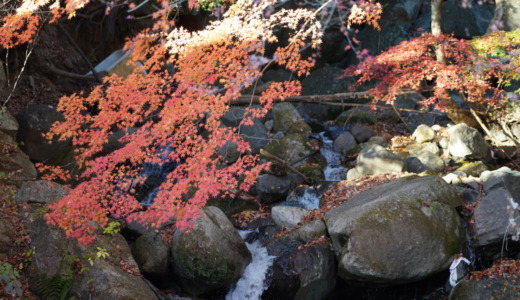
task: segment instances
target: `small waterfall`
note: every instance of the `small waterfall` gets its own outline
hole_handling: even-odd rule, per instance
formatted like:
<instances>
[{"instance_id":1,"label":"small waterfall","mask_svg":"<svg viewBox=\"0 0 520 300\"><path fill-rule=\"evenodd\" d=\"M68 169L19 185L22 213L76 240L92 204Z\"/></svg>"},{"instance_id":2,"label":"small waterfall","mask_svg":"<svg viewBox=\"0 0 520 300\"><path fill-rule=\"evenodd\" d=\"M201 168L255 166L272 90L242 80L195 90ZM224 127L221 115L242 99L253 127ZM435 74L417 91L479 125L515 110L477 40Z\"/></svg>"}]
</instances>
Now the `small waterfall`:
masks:
<instances>
[{"instance_id":1,"label":"small waterfall","mask_svg":"<svg viewBox=\"0 0 520 300\"><path fill-rule=\"evenodd\" d=\"M318 209L320 201L320 192L313 187L298 187L287 196L286 201L282 202L281 205L302 207L308 209Z\"/></svg>"},{"instance_id":2,"label":"small waterfall","mask_svg":"<svg viewBox=\"0 0 520 300\"><path fill-rule=\"evenodd\" d=\"M324 171L325 181L337 181L344 180L346 176L347 169L341 165L341 154L333 151L333 141L325 136L325 132L322 132L317 135L318 139L322 141L322 145L320 149L320 154L325 158L327 162L327 166Z\"/></svg>"},{"instance_id":3,"label":"small waterfall","mask_svg":"<svg viewBox=\"0 0 520 300\"><path fill-rule=\"evenodd\" d=\"M226 296L226 300L259 300L264 292L268 287L265 282L267 273L275 258L275 256L269 256L266 248L262 246L260 241L256 240L250 243L245 243L252 255L252 261L246 268L242 276L233 288L228 293ZM239 230L240 235L244 240L252 231L250 230Z\"/></svg>"}]
</instances>

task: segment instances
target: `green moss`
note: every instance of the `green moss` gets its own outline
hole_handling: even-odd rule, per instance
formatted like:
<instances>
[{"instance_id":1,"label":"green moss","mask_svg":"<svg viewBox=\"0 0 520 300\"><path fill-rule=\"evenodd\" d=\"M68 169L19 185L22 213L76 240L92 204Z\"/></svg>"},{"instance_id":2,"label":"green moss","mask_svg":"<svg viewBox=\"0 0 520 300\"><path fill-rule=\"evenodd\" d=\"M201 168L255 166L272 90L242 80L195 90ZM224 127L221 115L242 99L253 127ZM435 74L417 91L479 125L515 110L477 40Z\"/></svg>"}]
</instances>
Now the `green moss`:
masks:
<instances>
[{"instance_id":1,"label":"green moss","mask_svg":"<svg viewBox=\"0 0 520 300\"><path fill-rule=\"evenodd\" d=\"M461 171L465 173L470 176L474 176L476 177L480 175L483 172L488 170L488 168L483 162L479 161L475 162L464 162L457 170L457 171Z\"/></svg>"},{"instance_id":2,"label":"green moss","mask_svg":"<svg viewBox=\"0 0 520 300\"><path fill-rule=\"evenodd\" d=\"M290 134L278 140L275 140L269 143L264 149L268 152L288 162L292 162L298 159L308 155L314 151L307 144L307 137L299 134Z\"/></svg>"},{"instance_id":3,"label":"green moss","mask_svg":"<svg viewBox=\"0 0 520 300\"><path fill-rule=\"evenodd\" d=\"M301 167L297 168L297 170L301 172L304 175L310 178L315 179L324 179L324 175L322 167L319 165L314 163L312 164L307 164Z\"/></svg>"},{"instance_id":4,"label":"green moss","mask_svg":"<svg viewBox=\"0 0 520 300\"><path fill-rule=\"evenodd\" d=\"M187 241L189 240L182 237L177 248L178 258L177 263L181 265L183 276L186 279L192 282L200 282L200 284L211 286L222 282L222 279L229 277L229 272L233 272L233 270L229 270L225 257L214 248L204 252L194 241ZM202 243L206 243L202 237L202 241L196 241Z\"/></svg>"}]
</instances>

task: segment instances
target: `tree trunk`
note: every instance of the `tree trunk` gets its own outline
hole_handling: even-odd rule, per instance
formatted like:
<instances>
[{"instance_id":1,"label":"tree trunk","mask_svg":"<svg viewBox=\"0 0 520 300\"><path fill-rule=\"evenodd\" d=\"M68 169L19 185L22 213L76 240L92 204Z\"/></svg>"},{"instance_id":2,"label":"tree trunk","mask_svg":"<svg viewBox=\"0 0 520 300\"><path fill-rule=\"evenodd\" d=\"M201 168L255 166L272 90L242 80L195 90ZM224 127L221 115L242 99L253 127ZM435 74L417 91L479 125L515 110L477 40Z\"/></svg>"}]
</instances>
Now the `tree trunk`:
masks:
<instances>
[{"instance_id":1,"label":"tree trunk","mask_svg":"<svg viewBox=\"0 0 520 300\"><path fill-rule=\"evenodd\" d=\"M446 98L439 99L445 107L447 115L450 119L456 123L464 123L469 126L476 128L479 128L479 124L472 115L470 111L461 109L454 101L451 97L444 97ZM431 18L431 30L433 35L437 37L442 34L441 22L442 20L442 5L445 0L431 0L431 9L432 13ZM442 45L438 45L435 50L436 56L437 61L442 64L446 64L446 60L442 49Z\"/></svg>"}]
</instances>

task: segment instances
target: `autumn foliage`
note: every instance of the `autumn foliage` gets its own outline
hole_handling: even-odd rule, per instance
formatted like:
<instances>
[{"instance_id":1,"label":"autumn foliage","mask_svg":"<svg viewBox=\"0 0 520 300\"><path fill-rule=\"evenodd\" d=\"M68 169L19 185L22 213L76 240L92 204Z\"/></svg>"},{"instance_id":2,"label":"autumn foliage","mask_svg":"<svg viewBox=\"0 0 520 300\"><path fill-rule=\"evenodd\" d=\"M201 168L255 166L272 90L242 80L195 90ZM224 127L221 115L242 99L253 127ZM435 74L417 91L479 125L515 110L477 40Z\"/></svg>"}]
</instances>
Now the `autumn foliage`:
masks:
<instances>
[{"instance_id":1,"label":"autumn foliage","mask_svg":"<svg viewBox=\"0 0 520 300\"><path fill-rule=\"evenodd\" d=\"M77 164L83 171L76 180L80 182L66 197L50 205L50 212L47 216L48 221L63 228L68 236L77 238L83 245L93 240L97 226L106 226L109 216L139 221L156 227L175 219L177 226L187 228L209 198L226 195L234 196L234 191L249 189L263 165L258 165L256 156L249 154L250 147L234 128L221 126L220 118L228 111L230 102L240 96L243 89L253 85L260 77L266 65L280 65L297 76L308 73L312 65L310 60L302 58L299 52L306 45L316 47L320 40L321 30L311 10L280 10L266 18L263 13L265 7L242 0L229 9L222 21L212 23L205 30L193 33L182 29L175 29L167 33L150 31L137 36L128 46L143 65L125 79L115 75L108 78L87 95L76 94L61 99L58 108L64 115L65 121L55 125L49 136L58 135L62 140L71 139L77 150ZM146 176L142 170L145 163L160 164L176 161L176 166L159 188L151 206L145 207L139 204L136 193L146 180ZM294 80L271 85L261 96L262 108L248 108L243 125L252 124L252 118L263 116L272 105L274 99L297 95L301 89L298 81ZM272 30L281 26L293 30L286 46L280 47L269 58L264 56L264 44L279 42ZM242 154L234 164L226 164L218 154L218 149L231 140ZM104 145L115 132L125 133L119 140L122 146L111 153L103 153Z\"/></svg>"},{"instance_id":2,"label":"autumn foliage","mask_svg":"<svg viewBox=\"0 0 520 300\"><path fill-rule=\"evenodd\" d=\"M346 69L345 76L359 76L358 84L373 82L377 84L369 91L375 95L374 101L381 100L392 104L398 95L404 90L414 90L418 92L426 91L430 93L422 103L426 105L432 105L436 108L446 111L450 109L445 99L450 98L450 93L456 93L466 99L468 103L483 103L491 107L499 102L502 96L501 91L492 85L492 78L497 75L496 70L479 68L479 64L485 63L484 59L478 61L478 56L469 41L454 38L448 35L441 35L437 37L429 33L424 33L419 37L402 43L389 49L376 57L370 57L354 68ZM435 49L439 44L445 56L446 62L439 62L436 57Z\"/></svg>"}]
</instances>

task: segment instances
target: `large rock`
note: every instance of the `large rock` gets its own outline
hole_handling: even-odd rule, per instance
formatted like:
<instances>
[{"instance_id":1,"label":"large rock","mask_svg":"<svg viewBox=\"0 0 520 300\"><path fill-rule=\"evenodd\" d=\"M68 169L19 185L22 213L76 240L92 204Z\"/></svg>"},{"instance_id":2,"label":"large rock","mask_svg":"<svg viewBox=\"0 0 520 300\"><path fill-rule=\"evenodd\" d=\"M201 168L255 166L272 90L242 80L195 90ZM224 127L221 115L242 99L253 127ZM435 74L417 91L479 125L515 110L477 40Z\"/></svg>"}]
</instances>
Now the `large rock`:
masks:
<instances>
[{"instance_id":1,"label":"large rock","mask_svg":"<svg viewBox=\"0 0 520 300\"><path fill-rule=\"evenodd\" d=\"M499 29L507 31L511 31L520 28L520 2L515 0L506 0L502 1L504 6L502 22L504 27Z\"/></svg>"},{"instance_id":2,"label":"large rock","mask_svg":"<svg viewBox=\"0 0 520 300\"><path fill-rule=\"evenodd\" d=\"M177 230L173 236L172 259L174 274L179 280L184 291L193 295L200 295L230 288L240 277L244 269L251 260L251 255L244 242L224 213L216 207L206 207L201 211L205 214L195 221L193 228L188 231Z\"/></svg>"},{"instance_id":3,"label":"large rock","mask_svg":"<svg viewBox=\"0 0 520 300\"><path fill-rule=\"evenodd\" d=\"M357 160L356 173L359 175L371 175L388 173L403 172L405 165L405 161L398 156L387 150L381 146L372 144L364 148L358 155Z\"/></svg>"},{"instance_id":4,"label":"large rock","mask_svg":"<svg viewBox=\"0 0 520 300\"><path fill-rule=\"evenodd\" d=\"M517 183L519 182L520 178L520 171L514 171L507 167L502 167L498 169L493 171L486 171L482 172L479 178L483 185L485 191L488 192L492 191L494 189L502 187L506 188L512 195L517 201L520 197L520 187Z\"/></svg>"},{"instance_id":5,"label":"large rock","mask_svg":"<svg viewBox=\"0 0 520 300\"><path fill-rule=\"evenodd\" d=\"M258 177L256 185L258 196L261 203L267 204L271 204L284 199L288 195L290 191L296 187L299 180L294 176L297 176L293 174L289 174L284 176L278 176L270 174L263 174Z\"/></svg>"},{"instance_id":6,"label":"large rock","mask_svg":"<svg viewBox=\"0 0 520 300\"><path fill-rule=\"evenodd\" d=\"M501 299L520 299L520 291L518 288L514 288L520 279L518 274L510 274L507 279L493 279L471 280L463 280L453 289L449 296L449 300L478 300Z\"/></svg>"},{"instance_id":7,"label":"large rock","mask_svg":"<svg viewBox=\"0 0 520 300\"><path fill-rule=\"evenodd\" d=\"M298 242L291 247L287 247L285 252L279 253L273 264L271 274L269 279L270 284L264 295L267 299L327 299L331 296L336 283L337 274L334 254L327 245L314 245L301 250L297 249Z\"/></svg>"},{"instance_id":8,"label":"large rock","mask_svg":"<svg viewBox=\"0 0 520 300\"><path fill-rule=\"evenodd\" d=\"M48 203L60 197L66 191L62 186L49 182L39 181L25 183L16 196L17 203L26 203L30 205L21 212L24 216L22 220L27 227L27 231L36 250L33 254L31 264L27 270L31 288L36 295L43 295L41 288L43 282L50 282L59 280L72 286L69 295L79 299L158 299L148 285L138 274L138 267L131 254L127 243L120 234L108 235L99 235L95 242L86 246L79 246L76 240L66 238L62 230L46 223L42 215L42 204ZM77 266L84 266L82 272L78 272ZM100 252L105 254L100 256Z\"/></svg>"},{"instance_id":9,"label":"large rock","mask_svg":"<svg viewBox=\"0 0 520 300\"><path fill-rule=\"evenodd\" d=\"M265 151L274 155L280 158L289 163L295 167L297 167L304 164L305 160L295 164L292 163L300 160L305 157L309 157L314 151L308 143L307 135L293 134L289 134L277 140L273 140L265 147Z\"/></svg>"},{"instance_id":10,"label":"large rock","mask_svg":"<svg viewBox=\"0 0 520 300\"><path fill-rule=\"evenodd\" d=\"M455 157L466 158L466 157L478 159L482 159L486 157L488 153L488 146L486 142L480 133L475 129L464 124L458 124L449 128L449 140L448 149L450 154Z\"/></svg>"},{"instance_id":11,"label":"large rock","mask_svg":"<svg viewBox=\"0 0 520 300\"><path fill-rule=\"evenodd\" d=\"M28 156L20 150L17 144L11 136L0 130L0 146L2 150L0 153L0 181L9 184L21 185L25 181L34 179L36 177L37 173L36 169L31 161L30 161Z\"/></svg>"},{"instance_id":12,"label":"large rock","mask_svg":"<svg viewBox=\"0 0 520 300\"><path fill-rule=\"evenodd\" d=\"M309 210L304 208L292 206L286 206L281 205L271 208L271 216L276 224L288 228L294 227L300 223L305 215L309 214L310 212Z\"/></svg>"},{"instance_id":13,"label":"large rock","mask_svg":"<svg viewBox=\"0 0 520 300\"><path fill-rule=\"evenodd\" d=\"M67 141L60 141L56 138L49 142L45 137L44 139L43 134L48 132L53 124L58 121L63 121L62 115L53 107L49 105L34 105L27 108L16 116L20 126L17 137L17 141L21 144L21 149L28 154L31 160L40 162L44 162L54 157L58 154L66 149L69 144Z\"/></svg>"},{"instance_id":14,"label":"large rock","mask_svg":"<svg viewBox=\"0 0 520 300\"><path fill-rule=\"evenodd\" d=\"M169 257L170 250L162 238L160 233L149 232L142 235L136 239L131 248L133 256L137 263L142 274L148 278L157 282L160 282L168 277Z\"/></svg>"},{"instance_id":15,"label":"large rock","mask_svg":"<svg viewBox=\"0 0 520 300\"><path fill-rule=\"evenodd\" d=\"M266 128L260 119L253 119L253 125L249 126L241 125L239 129L239 132L250 145L251 147L251 152L254 154L258 154L261 148L264 148L269 142Z\"/></svg>"},{"instance_id":16,"label":"large rock","mask_svg":"<svg viewBox=\"0 0 520 300\"><path fill-rule=\"evenodd\" d=\"M411 176L398 179L361 193L327 213L324 218L339 262L339 274L343 279L387 285L417 281L447 268L453 255L461 251L462 228L459 217L454 207L461 205L461 200L451 187L440 178L433 176L418 177Z\"/></svg>"},{"instance_id":17,"label":"large rock","mask_svg":"<svg viewBox=\"0 0 520 300\"><path fill-rule=\"evenodd\" d=\"M423 151L417 158L426 166L431 169L439 172L443 170L445 166L444 160L443 160L438 156L428 151Z\"/></svg>"},{"instance_id":18,"label":"large rock","mask_svg":"<svg viewBox=\"0 0 520 300\"><path fill-rule=\"evenodd\" d=\"M520 215L517 210L513 210L511 201L516 199L511 198L510 194L505 188L496 188L489 193L482 200L474 210L473 216L474 224L473 228L474 232L473 238L474 246L478 247L491 246L491 245L500 246L504 241L504 237L510 237L517 231L510 227L509 219L515 219Z\"/></svg>"},{"instance_id":19,"label":"large rock","mask_svg":"<svg viewBox=\"0 0 520 300\"><path fill-rule=\"evenodd\" d=\"M273 128L276 132L283 131L281 132L300 134L304 136L308 136L311 132L311 128L304 121L294 106L290 103L278 103L273 106Z\"/></svg>"},{"instance_id":20,"label":"large rock","mask_svg":"<svg viewBox=\"0 0 520 300\"><path fill-rule=\"evenodd\" d=\"M422 124L415 129L415 130L412 135L412 137L417 143L421 143L433 141L436 135L435 131L430 127L426 125Z\"/></svg>"},{"instance_id":21,"label":"large rock","mask_svg":"<svg viewBox=\"0 0 520 300\"><path fill-rule=\"evenodd\" d=\"M291 231L287 235L289 238L300 242L305 244L310 242L318 238L323 236L327 236L327 230L325 224L322 220L314 220L304 225Z\"/></svg>"},{"instance_id":22,"label":"large rock","mask_svg":"<svg viewBox=\"0 0 520 300\"><path fill-rule=\"evenodd\" d=\"M354 124L350 130L350 131L355 138L358 143L362 143L368 141L372 136L373 138L374 134L373 130L369 127L362 125L358 124Z\"/></svg>"},{"instance_id":23,"label":"large rock","mask_svg":"<svg viewBox=\"0 0 520 300\"><path fill-rule=\"evenodd\" d=\"M23 184L17 193L15 197L17 204L29 203L30 204L48 204L51 202L56 201L63 197L68 193L67 188L59 184L43 180L39 180L35 181L28 181Z\"/></svg>"},{"instance_id":24,"label":"large rock","mask_svg":"<svg viewBox=\"0 0 520 300\"><path fill-rule=\"evenodd\" d=\"M357 144L355 137L354 137L350 132L346 131L342 133L334 140L333 147L334 152L341 153L339 154L345 155L347 151L348 151L356 146Z\"/></svg>"},{"instance_id":25,"label":"large rock","mask_svg":"<svg viewBox=\"0 0 520 300\"><path fill-rule=\"evenodd\" d=\"M473 216L474 222L473 230L474 245L480 248L482 254L488 257L493 257L499 255L502 251L502 246L505 238L508 239L518 234L517 229L510 222L511 219L516 220L520 215L518 211L514 206L520 204L520 172L510 170L507 166L494 171L486 171L481 174L480 179L484 188L486 195L474 210ZM513 243L509 242L510 250L515 250Z\"/></svg>"}]
</instances>

